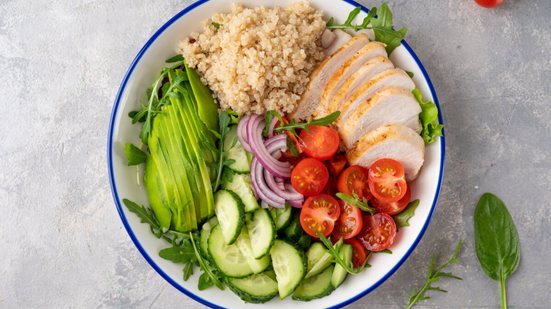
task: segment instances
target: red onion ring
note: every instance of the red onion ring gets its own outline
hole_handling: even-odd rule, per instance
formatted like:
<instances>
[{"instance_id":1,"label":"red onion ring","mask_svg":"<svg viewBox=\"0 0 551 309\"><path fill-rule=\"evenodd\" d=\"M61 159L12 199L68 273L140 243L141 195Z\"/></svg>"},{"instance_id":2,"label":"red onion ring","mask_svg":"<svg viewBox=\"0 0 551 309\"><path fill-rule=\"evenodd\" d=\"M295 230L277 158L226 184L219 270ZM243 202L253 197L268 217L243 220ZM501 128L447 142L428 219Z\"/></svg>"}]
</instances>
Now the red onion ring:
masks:
<instances>
[{"instance_id":1,"label":"red onion ring","mask_svg":"<svg viewBox=\"0 0 551 309\"><path fill-rule=\"evenodd\" d=\"M281 208L285 206L285 199L281 198L274 192L269 188L264 179L263 174L263 166L259 162L256 157L254 157L251 164L251 177L254 184L253 188L259 197L264 201L273 207Z\"/></svg>"},{"instance_id":2,"label":"red onion ring","mask_svg":"<svg viewBox=\"0 0 551 309\"><path fill-rule=\"evenodd\" d=\"M244 115L239 122L237 129L237 136L240 143L246 151L251 152L251 149L247 139L247 124L250 120L250 116L248 115Z\"/></svg>"},{"instance_id":3,"label":"red onion ring","mask_svg":"<svg viewBox=\"0 0 551 309\"><path fill-rule=\"evenodd\" d=\"M251 149L259 163L266 169L275 176L286 179L290 178L290 167L288 163L277 160L268 152L262 138L263 122L261 118L257 115L253 115L247 122L247 135L249 144Z\"/></svg>"},{"instance_id":4,"label":"red onion ring","mask_svg":"<svg viewBox=\"0 0 551 309\"><path fill-rule=\"evenodd\" d=\"M273 117L269 125L269 127L268 136L270 137L274 136L274 130L277 123L279 119L277 117Z\"/></svg>"}]
</instances>

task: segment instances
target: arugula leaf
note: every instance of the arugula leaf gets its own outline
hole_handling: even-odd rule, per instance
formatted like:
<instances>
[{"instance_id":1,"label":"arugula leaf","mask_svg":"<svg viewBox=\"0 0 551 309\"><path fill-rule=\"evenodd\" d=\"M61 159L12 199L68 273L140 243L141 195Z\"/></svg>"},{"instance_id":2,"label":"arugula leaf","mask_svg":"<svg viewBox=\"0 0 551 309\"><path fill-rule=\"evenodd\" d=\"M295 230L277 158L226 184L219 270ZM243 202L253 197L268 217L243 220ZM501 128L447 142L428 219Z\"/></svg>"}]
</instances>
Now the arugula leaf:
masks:
<instances>
[{"instance_id":1,"label":"arugula leaf","mask_svg":"<svg viewBox=\"0 0 551 309\"><path fill-rule=\"evenodd\" d=\"M163 249L159 251L159 256L164 259L171 261L175 263L181 263L196 262L197 259L193 250L192 244L189 240L185 240L179 245L174 245L171 247Z\"/></svg>"},{"instance_id":2,"label":"arugula leaf","mask_svg":"<svg viewBox=\"0 0 551 309\"><path fill-rule=\"evenodd\" d=\"M211 282L220 289L222 290L224 289L224 285L222 277L220 277L215 273L215 269L210 265L208 261L203 258L197 247L197 245L192 233L190 232L189 234L194 251L197 258L197 262L200 267L200 269L204 272L203 275L205 274L209 277ZM203 282L199 281L198 285L199 289L209 287Z\"/></svg>"},{"instance_id":3,"label":"arugula leaf","mask_svg":"<svg viewBox=\"0 0 551 309\"><path fill-rule=\"evenodd\" d=\"M433 255L428 268L425 284L417 290L414 288L412 289L408 303L405 309L410 309L420 301L430 299L430 296L426 296L425 294L427 291L431 291L448 292L440 287L433 286L433 284L439 281L443 277L451 278L459 280L463 279L454 275L450 272L444 272L443 270L452 264L456 263L459 261L457 257L459 253L462 242L460 240L449 260L440 266L436 267L436 260Z\"/></svg>"},{"instance_id":4,"label":"arugula leaf","mask_svg":"<svg viewBox=\"0 0 551 309\"><path fill-rule=\"evenodd\" d=\"M290 152L293 157L298 157L299 155L300 154L298 149L293 140L289 137L287 137L286 142L287 148L288 148Z\"/></svg>"},{"instance_id":5,"label":"arugula leaf","mask_svg":"<svg viewBox=\"0 0 551 309\"><path fill-rule=\"evenodd\" d=\"M474 216L475 244L476 254L482 268L486 275L492 279L500 282L502 306L502 308L507 308L506 286L506 281L509 276L516 271L520 261L520 243L518 233L514 222L504 203L496 196L490 193L485 193L481 197L475 209Z\"/></svg>"},{"instance_id":6,"label":"arugula leaf","mask_svg":"<svg viewBox=\"0 0 551 309\"><path fill-rule=\"evenodd\" d=\"M184 59L182 55L180 54L176 54L178 55L175 55L165 60L166 63L173 63L180 62L184 61Z\"/></svg>"},{"instance_id":7,"label":"arugula leaf","mask_svg":"<svg viewBox=\"0 0 551 309\"><path fill-rule=\"evenodd\" d=\"M145 163L147 157L146 153L142 151L142 150L130 143L126 143L124 148L124 152L126 156L128 162L128 166L136 165L140 164Z\"/></svg>"},{"instance_id":8,"label":"arugula leaf","mask_svg":"<svg viewBox=\"0 0 551 309\"><path fill-rule=\"evenodd\" d=\"M193 275L193 269L195 265L194 263L186 263L183 269L183 280L186 281Z\"/></svg>"},{"instance_id":9,"label":"arugula leaf","mask_svg":"<svg viewBox=\"0 0 551 309\"><path fill-rule=\"evenodd\" d=\"M363 265L356 269L354 268L351 261L345 261L341 258L340 253L340 249L344 243L343 238L340 239L333 245L331 241L324 236L321 232L317 231L316 232L320 240L325 246L335 261L337 263L350 274L357 274L362 272L366 268L371 267L366 259Z\"/></svg>"},{"instance_id":10,"label":"arugula leaf","mask_svg":"<svg viewBox=\"0 0 551 309\"><path fill-rule=\"evenodd\" d=\"M157 219L151 210L142 205L139 205L127 199L123 199L123 202L130 212L135 213L140 219L141 223L148 223L152 232L156 237L160 238L166 231L163 231Z\"/></svg>"},{"instance_id":11,"label":"arugula leaf","mask_svg":"<svg viewBox=\"0 0 551 309\"><path fill-rule=\"evenodd\" d=\"M393 18L391 10L385 2L378 9L374 7L369 10L367 15L363 20L361 24L354 25L352 22L361 11L361 7L357 7L350 12L349 15L344 23L339 25L335 23L334 18L329 19L326 25L327 29L352 29L353 31L357 31L365 29L372 29L375 35L375 40L386 44L386 49L389 55L396 47L398 47L406 35L407 31L404 27L398 30L394 30L393 25Z\"/></svg>"},{"instance_id":12,"label":"arugula leaf","mask_svg":"<svg viewBox=\"0 0 551 309\"><path fill-rule=\"evenodd\" d=\"M388 254L392 254L392 251L390 249L386 249L384 250L383 250L375 252L373 253L381 253Z\"/></svg>"},{"instance_id":13,"label":"arugula leaf","mask_svg":"<svg viewBox=\"0 0 551 309\"><path fill-rule=\"evenodd\" d=\"M213 185L213 192L217 191L220 184L222 173L224 166L230 165L236 161L232 160L226 160L225 157L224 143L226 135L228 134L230 130L229 126L233 121L232 115L227 111L222 111L219 115L219 129L220 141L219 146L218 162L216 170L216 177L215 181Z\"/></svg>"},{"instance_id":14,"label":"arugula leaf","mask_svg":"<svg viewBox=\"0 0 551 309\"><path fill-rule=\"evenodd\" d=\"M375 209L369 206L368 200L364 197L363 199L360 199L358 195L354 192L354 197L351 196L341 192L337 192L336 196L345 202L356 207L365 212L367 212L374 216L375 212Z\"/></svg>"},{"instance_id":15,"label":"arugula leaf","mask_svg":"<svg viewBox=\"0 0 551 309\"><path fill-rule=\"evenodd\" d=\"M443 125L438 123L438 109L436 105L431 101L423 100L421 93L419 89L414 89L412 93L420 105L421 109L419 116L422 126L421 135L426 144L430 144L434 142L437 137L442 136Z\"/></svg>"},{"instance_id":16,"label":"arugula leaf","mask_svg":"<svg viewBox=\"0 0 551 309\"><path fill-rule=\"evenodd\" d=\"M293 119L289 121L289 123L278 127L273 130L279 133L287 131L298 137L296 129L304 129L308 131L308 127L311 125L325 126L330 124L337 120L341 112L337 111L333 113L326 116L322 118L316 119L312 119L304 123L298 123Z\"/></svg>"},{"instance_id":17,"label":"arugula leaf","mask_svg":"<svg viewBox=\"0 0 551 309\"><path fill-rule=\"evenodd\" d=\"M410 202L402 212L397 215L393 216L393 218L396 224L397 228L405 227L410 225L409 220L414 216L416 208L418 207L420 202L418 198L415 200Z\"/></svg>"},{"instance_id":18,"label":"arugula leaf","mask_svg":"<svg viewBox=\"0 0 551 309\"><path fill-rule=\"evenodd\" d=\"M202 273L200 277L199 278L198 285L198 289L201 291L207 289L212 286L213 286L213 283L211 277L206 273Z\"/></svg>"}]
</instances>

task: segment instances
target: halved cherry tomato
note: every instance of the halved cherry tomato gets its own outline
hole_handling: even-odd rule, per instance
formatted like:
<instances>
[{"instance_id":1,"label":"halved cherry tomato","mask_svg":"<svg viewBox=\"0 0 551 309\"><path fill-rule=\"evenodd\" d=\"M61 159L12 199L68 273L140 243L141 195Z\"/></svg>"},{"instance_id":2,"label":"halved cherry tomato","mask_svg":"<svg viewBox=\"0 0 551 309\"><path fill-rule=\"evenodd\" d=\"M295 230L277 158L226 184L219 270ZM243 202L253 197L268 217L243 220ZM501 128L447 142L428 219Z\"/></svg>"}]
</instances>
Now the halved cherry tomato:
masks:
<instances>
[{"instance_id":1,"label":"halved cherry tomato","mask_svg":"<svg viewBox=\"0 0 551 309\"><path fill-rule=\"evenodd\" d=\"M396 225L392 217L383 213L377 213L374 215L367 215L363 217L363 229L357 237L367 250L372 251L381 251L388 248L393 244L396 233Z\"/></svg>"},{"instance_id":2,"label":"halved cherry tomato","mask_svg":"<svg viewBox=\"0 0 551 309\"><path fill-rule=\"evenodd\" d=\"M331 234L334 228L335 221L340 217L340 208L337 201L332 196L325 194L321 194L316 196L310 197L304 202L300 215L300 223L303 230L311 236L318 238L316 231L320 232L326 237Z\"/></svg>"},{"instance_id":3,"label":"halved cherry tomato","mask_svg":"<svg viewBox=\"0 0 551 309\"><path fill-rule=\"evenodd\" d=\"M329 175L326 166L318 160L311 158L306 158L299 162L294 168L291 173L291 183L294 189L303 195L310 196L319 194L325 187L329 179Z\"/></svg>"},{"instance_id":4,"label":"halved cherry tomato","mask_svg":"<svg viewBox=\"0 0 551 309\"><path fill-rule=\"evenodd\" d=\"M341 211L340 217L336 222L333 234L336 239L349 239L357 235L361 231L363 222L361 210L358 208L345 202L340 200L339 204Z\"/></svg>"},{"instance_id":5,"label":"halved cherry tomato","mask_svg":"<svg viewBox=\"0 0 551 309\"><path fill-rule=\"evenodd\" d=\"M403 198L406 193L407 185L405 177L404 169L401 163L393 159L387 158L383 158L372 163L369 169L369 187L371 192L375 198L382 202L390 203L392 202L396 202Z\"/></svg>"},{"instance_id":6,"label":"halved cherry tomato","mask_svg":"<svg viewBox=\"0 0 551 309\"><path fill-rule=\"evenodd\" d=\"M354 165L349 167L341 173L338 179L338 184L337 184L339 191L348 195L353 196L355 192L361 199L365 198L369 200L371 197L368 181L369 174L367 169L358 165Z\"/></svg>"},{"instance_id":7,"label":"halved cherry tomato","mask_svg":"<svg viewBox=\"0 0 551 309\"><path fill-rule=\"evenodd\" d=\"M368 254L365 248L359 240L355 238L351 238L346 240L345 243L352 245L353 249L353 258L352 256L353 267L357 269L358 268L365 264Z\"/></svg>"},{"instance_id":8,"label":"halved cherry tomato","mask_svg":"<svg viewBox=\"0 0 551 309\"><path fill-rule=\"evenodd\" d=\"M323 193L333 196L338 192L336 180L334 177L330 177L325 187L322 192Z\"/></svg>"},{"instance_id":9,"label":"halved cherry tomato","mask_svg":"<svg viewBox=\"0 0 551 309\"><path fill-rule=\"evenodd\" d=\"M396 202L392 202L388 203L382 202L376 199L373 199L370 201L372 206L376 209L377 212L385 213L392 216L396 215L403 211L411 200L411 190L409 185L403 198Z\"/></svg>"},{"instance_id":10,"label":"halved cherry tomato","mask_svg":"<svg viewBox=\"0 0 551 309\"><path fill-rule=\"evenodd\" d=\"M300 132L299 137L302 143L304 154L322 161L331 158L337 151L339 147L340 138L336 130L326 126L310 125L307 130L305 129Z\"/></svg>"},{"instance_id":11,"label":"halved cherry tomato","mask_svg":"<svg viewBox=\"0 0 551 309\"><path fill-rule=\"evenodd\" d=\"M284 131L288 138L288 143L290 139L290 141L294 144L299 155L302 153L302 146L300 142L298 140L296 136L292 133L288 131ZM282 117L284 124L289 124L289 122L286 117ZM277 124L276 122L276 127L277 127L281 126L281 122L278 120Z\"/></svg>"},{"instance_id":12,"label":"halved cherry tomato","mask_svg":"<svg viewBox=\"0 0 551 309\"><path fill-rule=\"evenodd\" d=\"M343 170L347 163L347 160L344 153L338 153L330 159L328 163L329 169L330 172L332 176L337 177Z\"/></svg>"},{"instance_id":13,"label":"halved cherry tomato","mask_svg":"<svg viewBox=\"0 0 551 309\"><path fill-rule=\"evenodd\" d=\"M504 1L502 0L475 0L476 3L483 7L487 8L491 8L495 7L499 5Z\"/></svg>"}]
</instances>

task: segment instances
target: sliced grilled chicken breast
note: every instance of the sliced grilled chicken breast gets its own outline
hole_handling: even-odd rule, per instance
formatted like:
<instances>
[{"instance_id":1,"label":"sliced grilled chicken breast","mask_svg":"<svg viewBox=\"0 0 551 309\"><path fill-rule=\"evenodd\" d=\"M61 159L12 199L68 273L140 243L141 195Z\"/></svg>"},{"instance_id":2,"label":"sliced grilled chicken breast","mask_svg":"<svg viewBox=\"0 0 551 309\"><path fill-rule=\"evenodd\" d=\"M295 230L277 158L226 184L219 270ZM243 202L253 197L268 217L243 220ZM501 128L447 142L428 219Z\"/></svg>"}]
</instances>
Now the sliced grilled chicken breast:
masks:
<instances>
[{"instance_id":1,"label":"sliced grilled chicken breast","mask_svg":"<svg viewBox=\"0 0 551 309\"><path fill-rule=\"evenodd\" d=\"M342 86L339 87L334 95L325 104L325 115L341 109L339 109L343 101L347 100L361 84L366 82L373 78L376 75L384 71L395 68L393 64L386 56L376 56L365 63L344 82ZM323 116L322 114L317 116Z\"/></svg>"},{"instance_id":2,"label":"sliced grilled chicken breast","mask_svg":"<svg viewBox=\"0 0 551 309\"><path fill-rule=\"evenodd\" d=\"M321 100L318 113L323 115L333 111L326 111L327 104L348 79L365 63L372 58L379 56L387 57L387 53L384 44L377 42L370 42L361 48L337 70L329 80L321 96Z\"/></svg>"},{"instance_id":3,"label":"sliced grilled chicken breast","mask_svg":"<svg viewBox=\"0 0 551 309\"><path fill-rule=\"evenodd\" d=\"M322 91L323 91L329 80L337 70L361 48L369 42L367 35L361 34L353 37L348 41L334 53L323 61L313 72L310 77L310 81L304 94L303 94L295 111L290 115L292 119L300 120L309 118L318 107Z\"/></svg>"},{"instance_id":4,"label":"sliced grilled chicken breast","mask_svg":"<svg viewBox=\"0 0 551 309\"><path fill-rule=\"evenodd\" d=\"M417 132L420 126L418 120L418 116L421 111L420 106L410 90L403 88L394 86L390 86L377 91L373 96L363 103L359 105L350 115L347 120L338 124L339 132L346 147L350 147L367 132L369 132L381 126L389 124L397 124L406 126Z\"/></svg>"},{"instance_id":5,"label":"sliced grilled chicken breast","mask_svg":"<svg viewBox=\"0 0 551 309\"><path fill-rule=\"evenodd\" d=\"M350 115L355 111L357 107L371 97L379 90L386 87L393 86L401 87L411 91L415 88L415 84L405 71L396 67L395 69L388 70L378 74L368 81L355 89L354 91L347 100L343 102L339 108L341 114L338 120L338 123L342 123L346 122Z\"/></svg>"},{"instance_id":6,"label":"sliced grilled chicken breast","mask_svg":"<svg viewBox=\"0 0 551 309\"><path fill-rule=\"evenodd\" d=\"M335 35L335 37L330 45L324 48L324 52L326 55L330 55L334 53L348 41L352 38L352 36L346 32L339 29L335 30L331 32ZM330 30L325 30L328 31Z\"/></svg>"},{"instance_id":7,"label":"sliced grilled chicken breast","mask_svg":"<svg viewBox=\"0 0 551 309\"><path fill-rule=\"evenodd\" d=\"M354 165L360 165L368 167L376 160L382 158L391 158L400 162L404 167L407 181L411 181L416 178L424 162L424 150L425 152L424 142L420 135L410 128L400 125L393 124L379 127L365 135L347 152L347 157L350 163Z\"/></svg>"}]
</instances>

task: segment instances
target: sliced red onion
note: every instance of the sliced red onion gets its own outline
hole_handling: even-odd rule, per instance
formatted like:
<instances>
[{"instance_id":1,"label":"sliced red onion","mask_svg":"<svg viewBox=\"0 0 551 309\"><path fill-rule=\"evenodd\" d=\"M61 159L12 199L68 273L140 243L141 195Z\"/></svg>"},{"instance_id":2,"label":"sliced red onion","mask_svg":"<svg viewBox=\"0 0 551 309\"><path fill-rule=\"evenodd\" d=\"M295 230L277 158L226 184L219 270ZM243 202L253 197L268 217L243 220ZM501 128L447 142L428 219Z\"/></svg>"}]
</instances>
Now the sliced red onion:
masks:
<instances>
[{"instance_id":1,"label":"sliced red onion","mask_svg":"<svg viewBox=\"0 0 551 309\"><path fill-rule=\"evenodd\" d=\"M276 117L274 117L271 121L269 127L268 136L271 137L275 134L272 133L274 133L274 129L279 119Z\"/></svg>"},{"instance_id":2,"label":"sliced red onion","mask_svg":"<svg viewBox=\"0 0 551 309\"><path fill-rule=\"evenodd\" d=\"M250 115L244 115L239 122L237 129L237 136L240 143L246 151L251 152L251 150L247 137L247 124L250 119Z\"/></svg>"},{"instance_id":3,"label":"sliced red onion","mask_svg":"<svg viewBox=\"0 0 551 309\"><path fill-rule=\"evenodd\" d=\"M288 201L289 204L293 207L298 208L302 208L303 200L294 200L292 201Z\"/></svg>"},{"instance_id":4,"label":"sliced red onion","mask_svg":"<svg viewBox=\"0 0 551 309\"><path fill-rule=\"evenodd\" d=\"M262 200L261 203L261 207L264 208L270 208L271 206L269 204Z\"/></svg>"},{"instance_id":5,"label":"sliced red onion","mask_svg":"<svg viewBox=\"0 0 551 309\"><path fill-rule=\"evenodd\" d=\"M259 162L255 156L251 163L251 173L252 183L254 184L253 188L261 199L266 202L270 205L274 207L281 208L285 206L285 199L279 196L267 185L263 176L263 166Z\"/></svg>"},{"instance_id":6,"label":"sliced red onion","mask_svg":"<svg viewBox=\"0 0 551 309\"><path fill-rule=\"evenodd\" d=\"M291 192L286 190L285 184L283 182L279 183L275 180L274 176L266 170L264 170L264 176L267 186L276 194L280 197L286 200L301 200L303 199L303 195L295 191L296 192Z\"/></svg>"},{"instance_id":7,"label":"sliced red onion","mask_svg":"<svg viewBox=\"0 0 551 309\"><path fill-rule=\"evenodd\" d=\"M251 149L255 157L262 166L275 176L286 179L290 178L290 167L288 162L283 162L276 159L270 154L266 147L262 138L262 132L264 123L261 117L257 115L253 115L247 122L247 138Z\"/></svg>"}]
</instances>

